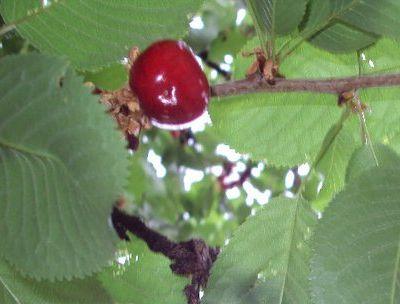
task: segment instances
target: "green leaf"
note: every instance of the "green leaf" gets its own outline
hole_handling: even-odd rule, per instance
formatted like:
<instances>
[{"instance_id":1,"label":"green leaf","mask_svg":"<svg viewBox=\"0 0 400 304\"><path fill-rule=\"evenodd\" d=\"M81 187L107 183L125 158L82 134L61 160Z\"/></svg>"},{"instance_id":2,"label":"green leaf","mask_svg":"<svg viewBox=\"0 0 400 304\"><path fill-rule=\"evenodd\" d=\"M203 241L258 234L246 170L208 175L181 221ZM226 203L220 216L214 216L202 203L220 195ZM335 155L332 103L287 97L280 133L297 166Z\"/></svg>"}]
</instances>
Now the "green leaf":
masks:
<instances>
[{"instance_id":1,"label":"green leaf","mask_svg":"<svg viewBox=\"0 0 400 304\"><path fill-rule=\"evenodd\" d=\"M249 217L247 221L237 230L227 246L221 253L213 267L212 274L207 288L205 292L204 304L219 303L310 303L308 288L309 262L310 252L308 243L316 220L315 216L306 202L301 200L293 200L285 198L278 198L273 200L253 217Z\"/></svg>"},{"instance_id":2,"label":"green leaf","mask_svg":"<svg viewBox=\"0 0 400 304\"><path fill-rule=\"evenodd\" d=\"M316 164L315 170L323 175L323 183L316 199L312 203L314 208L321 211L326 207L334 195L341 191L345 184L346 169L353 152L356 148L358 144L353 130L358 128L357 120L353 119L352 121L347 121L342 125L335 124L327 134L324 141L325 144L323 154Z\"/></svg>"},{"instance_id":3,"label":"green leaf","mask_svg":"<svg viewBox=\"0 0 400 304\"><path fill-rule=\"evenodd\" d=\"M268 39L272 38L273 40L276 35L282 35L287 34L295 30L300 23L305 13L307 0L247 0L250 10L254 16L255 22L260 28L262 34L266 34Z\"/></svg>"},{"instance_id":4,"label":"green leaf","mask_svg":"<svg viewBox=\"0 0 400 304\"><path fill-rule=\"evenodd\" d=\"M331 149L327 151L326 155L320 162L317 168L325 177L323 186L317 200L313 202L313 206L320 210L327 205L334 194L341 190L344 185L346 168L354 149L358 147L361 143L361 130L360 121L357 114L353 113L346 123L345 127L339 134L333 143ZM366 124L372 140L373 145L385 144L391 147L398 143L397 136L400 135L400 127L398 123L400 116L400 107L398 104L398 98L400 91L398 88L372 89L360 90L359 94L361 99L368 107L366 115ZM385 66L378 63L380 68ZM373 164L375 162L371 154ZM378 60L377 62L383 62Z\"/></svg>"},{"instance_id":5,"label":"green leaf","mask_svg":"<svg viewBox=\"0 0 400 304\"><path fill-rule=\"evenodd\" d=\"M400 52L400 44L398 41L384 38L380 40L374 45L365 50L361 53L360 57L361 70L362 74L394 73L400 71L400 58L398 55Z\"/></svg>"},{"instance_id":6,"label":"green leaf","mask_svg":"<svg viewBox=\"0 0 400 304\"><path fill-rule=\"evenodd\" d=\"M212 46L210 49L210 44L224 31L230 28L235 28L236 26L235 21L237 13L237 4L233 1L203 1L204 3L198 15L200 16L204 26L200 28L194 28L190 27L187 37L185 39L196 53L206 50L214 51Z\"/></svg>"},{"instance_id":7,"label":"green leaf","mask_svg":"<svg viewBox=\"0 0 400 304\"><path fill-rule=\"evenodd\" d=\"M127 69L124 65L120 64L115 64L108 66L95 71L87 71L83 73L85 81L89 81L95 84L99 88L104 90L113 91L121 88L127 83L128 79L128 74Z\"/></svg>"},{"instance_id":8,"label":"green leaf","mask_svg":"<svg viewBox=\"0 0 400 304\"><path fill-rule=\"evenodd\" d=\"M377 89L369 89L360 91L360 99L368 106L368 110L366 114L366 123L373 143L382 143L390 146L396 144L396 137L400 132L400 124L398 123L400 118L400 106L399 104L400 88L394 87L393 88Z\"/></svg>"},{"instance_id":9,"label":"green leaf","mask_svg":"<svg viewBox=\"0 0 400 304\"><path fill-rule=\"evenodd\" d=\"M395 87L391 88L369 89L360 90L360 95L361 101L367 105L368 109L366 115L366 120L368 128L372 138L373 143L382 143L395 149L399 152L400 125L398 123L400 116L400 107L398 101L400 94L400 90ZM362 74L396 73L400 71L400 63L398 54L400 51L400 43L394 40L382 39L378 43L362 52L359 59L361 67Z\"/></svg>"},{"instance_id":10,"label":"green leaf","mask_svg":"<svg viewBox=\"0 0 400 304\"><path fill-rule=\"evenodd\" d=\"M38 282L34 280L24 278L7 263L3 260L0 260L0 302L3 304L65 304L88 303L111 304L111 299L97 280L93 278L89 278L82 280L76 279L68 282L66 281L53 283L47 282Z\"/></svg>"},{"instance_id":11,"label":"green leaf","mask_svg":"<svg viewBox=\"0 0 400 304\"><path fill-rule=\"evenodd\" d=\"M261 173L259 177L250 176L250 181L259 191L263 192L268 188L271 192L271 196L276 196L282 193L286 190L285 181L285 177L290 168L285 167L281 167L267 166Z\"/></svg>"},{"instance_id":12,"label":"green leaf","mask_svg":"<svg viewBox=\"0 0 400 304\"><path fill-rule=\"evenodd\" d=\"M396 38L400 37L400 22L397 17L400 13L400 3L396 0L385 0L381 1L369 0L334 0L330 1L322 0L312 0L310 8L310 16L306 26L302 33L303 37L310 38L312 42L321 47L334 52L344 52L362 49L375 41L379 35L383 35Z\"/></svg>"},{"instance_id":13,"label":"green leaf","mask_svg":"<svg viewBox=\"0 0 400 304\"><path fill-rule=\"evenodd\" d=\"M391 159L390 166L370 169L350 183L343 192L337 195L325 212L313 240L315 254L312 259L312 267L311 282L314 303L380 303L400 303L400 294L398 289L400 248L400 201L398 193L400 189L400 177L398 173L400 168L399 157Z\"/></svg>"},{"instance_id":14,"label":"green leaf","mask_svg":"<svg viewBox=\"0 0 400 304\"><path fill-rule=\"evenodd\" d=\"M129 170L130 174L127 182L126 189L129 194L133 195L134 198L139 201L145 193L149 190L149 186L152 185L152 186L157 185L157 181L155 176L152 173L150 165L146 160L141 150L139 150L130 157L130 165ZM153 187L152 192L156 191Z\"/></svg>"},{"instance_id":15,"label":"green leaf","mask_svg":"<svg viewBox=\"0 0 400 304\"><path fill-rule=\"evenodd\" d=\"M374 155L372 151L370 146L365 145L356 150L353 154L349 162L346 174L346 183L348 184L354 180L367 170L378 167L389 167L392 165L393 159L396 159L397 155L394 151L385 146L381 144L376 144L378 145L373 145ZM379 162L377 167L376 159Z\"/></svg>"},{"instance_id":16,"label":"green leaf","mask_svg":"<svg viewBox=\"0 0 400 304\"><path fill-rule=\"evenodd\" d=\"M311 43L316 46L331 52L338 53L350 52L359 50L364 48L372 44L379 38L375 35L361 31L339 22L337 22L329 26L310 39Z\"/></svg>"},{"instance_id":17,"label":"green leaf","mask_svg":"<svg viewBox=\"0 0 400 304\"><path fill-rule=\"evenodd\" d=\"M378 37L371 33L353 27L334 19L336 15L332 10L331 3L333 1L319 0L311 0L309 6L309 17L305 27L302 33L302 37L310 38L310 42L315 45L331 52L347 52L356 51L365 47L375 42Z\"/></svg>"},{"instance_id":18,"label":"green leaf","mask_svg":"<svg viewBox=\"0 0 400 304\"><path fill-rule=\"evenodd\" d=\"M400 21L398 17L400 13L400 2L396 0L382 0L378 1L374 0L331 0L332 13L338 18L349 24L365 31L388 36L396 37L400 37Z\"/></svg>"},{"instance_id":19,"label":"green leaf","mask_svg":"<svg viewBox=\"0 0 400 304\"><path fill-rule=\"evenodd\" d=\"M22 51L25 46L24 41L25 43L24 39L15 32L10 32L2 36L1 39L2 47L0 48L4 56L5 55L19 53Z\"/></svg>"},{"instance_id":20,"label":"green leaf","mask_svg":"<svg viewBox=\"0 0 400 304\"><path fill-rule=\"evenodd\" d=\"M151 252L143 241L133 237L131 242L119 244L120 249L117 253L116 259L111 266L99 275L99 278L105 288L112 296L115 301L121 304L126 304L130 303L141 304L170 303L183 304L187 302L183 291L185 286L189 283L188 279L174 275L169 267L170 261L161 255Z\"/></svg>"},{"instance_id":21,"label":"green leaf","mask_svg":"<svg viewBox=\"0 0 400 304\"><path fill-rule=\"evenodd\" d=\"M308 15L309 13L308 19L302 32L302 34L308 37L312 36L321 30L331 22L332 14L331 5L330 1L322 0L309 0Z\"/></svg>"},{"instance_id":22,"label":"green leaf","mask_svg":"<svg viewBox=\"0 0 400 304\"><path fill-rule=\"evenodd\" d=\"M201 182L195 183L192 185L190 191L184 194L182 198L183 202L182 203L184 209L192 216L200 220L209 216L212 207L218 205L217 200L218 199L217 192L217 187L215 177L208 175L206 175Z\"/></svg>"},{"instance_id":23,"label":"green leaf","mask_svg":"<svg viewBox=\"0 0 400 304\"><path fill-rule=\"evenodd\" d=\"M116 62L128 54L130 48L134 46L144 48L150 43L165 37L177 38L184 34L188 20L188 15L197 12L203 0L165 0L161 1L155 0L125 0L113 1L87 0L83 1L75 0L66 0L52 1L47 7L40 7L39 1L28 0L20 1L16 4L14 0L2 0L0 11L7 23L17 22L17 28L21 35L28 40L36 47L43 52L60 55L65 55L79 68L88 69Z\"/></svg>"},{"instance_id":24,"label":"green leaf","mask_svg":"<svg viewBox=\"0 0 400 304\"><path fill-rule=\"evenodd\" d=\"M253 159L266 159L275 165L291 166L308 161L312 161L318 153L323 137L340 116L341 109L337 107L336 97L328 94L302 93L271 93L246 95L215 99L211 102L210 111L213 123L213 130L219 136L220 140L230 145L240 153L249 153ZM357 60L356 56L344 55L334 55L305 44L282 63L281 72L288 78L315 78L334 77L354 75L358 73ZM243 58L239 55L236 61L235 76L244 75L246 69L252 62L253 58ZM244 49L252 49L256 44L256 40L252 40Z\"/></svg>"},{"instance_id":25,"label":"green leaf","mask_svg":"<svg viewBox=\"0 0 400 304\"><path fill-rule=\"evenodd\" d=\"M210 50L208 55L210 60L216 62L224 62L224 56L228 54L232 54L233 55L240 51L247 41L246 34L237 27L227 30L221 34L220 34L218 38L213 41L210 47Z\"/></svg>"},{"instance_id":26,"label":"green leaf","mask_svg":"<svg viewBox=\"0 0 400 304\"><path fill-rule=\"evenodd\" d=\"M0 233L0 254L25 274L37 278L59 279L85 276L101 269L112 255L114 248L114 234L108 223L108 217L113 203L122 192L127 165L125 145L111 118L105 114L105 110L98 101L82 83L65 61L52 57L32 53L24 56L10 56L2 59L0 66Z\"/></svg>"}]
</instances>

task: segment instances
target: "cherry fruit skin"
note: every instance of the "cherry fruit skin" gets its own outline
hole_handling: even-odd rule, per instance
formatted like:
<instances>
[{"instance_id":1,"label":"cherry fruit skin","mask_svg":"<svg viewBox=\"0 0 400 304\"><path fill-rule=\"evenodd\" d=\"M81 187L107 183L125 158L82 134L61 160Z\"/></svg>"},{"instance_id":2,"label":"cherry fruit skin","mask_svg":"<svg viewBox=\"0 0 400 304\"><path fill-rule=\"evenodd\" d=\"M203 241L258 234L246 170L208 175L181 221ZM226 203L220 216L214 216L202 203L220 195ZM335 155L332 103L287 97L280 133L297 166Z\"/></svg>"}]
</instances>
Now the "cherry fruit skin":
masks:
<instances>
[{"instance_id":1,"label":"cherry fruit skin","mask_svg":"<svg viewBox=\"0 0 400 304\"><path fill-rule=\"evenodd\" d=\"M130 78L129 83L132 90L137 96L141 108L144 112L151 120L154 125L167 129L174 129L187 128L190 123L200 117L206 112L210 94L210 90L208 81L194 55L190 48L183 41L163 40L154 43L145 50L137 59L134 63L130 71Z\"/></svg>"}]
</instances>

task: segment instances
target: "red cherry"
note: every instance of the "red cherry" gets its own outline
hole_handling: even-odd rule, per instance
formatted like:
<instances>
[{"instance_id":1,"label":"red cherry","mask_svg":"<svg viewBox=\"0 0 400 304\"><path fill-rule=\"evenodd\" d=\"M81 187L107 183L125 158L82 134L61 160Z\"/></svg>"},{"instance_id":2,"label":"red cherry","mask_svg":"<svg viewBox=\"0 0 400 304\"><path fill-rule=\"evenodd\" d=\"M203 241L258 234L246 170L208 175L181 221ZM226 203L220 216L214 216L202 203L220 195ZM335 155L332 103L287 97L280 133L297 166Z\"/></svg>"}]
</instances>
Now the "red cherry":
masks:
<instances>
[{"instance_id":1,"label":"red cherry","mask_svg":"<svg viewBox=\"0 0 400 304\"><path fill-rule=\"evenodd\" d=\"M206 110L209 99L209 85L207 79L190 48L182 41L165 40L154 43L139 56L133 65L130 71L130 87L137 96L141 107L144 112L151 120L154 125L167 129L180 129L187 128L189 124L204 114Z\"/></svg>"}]
</instances>

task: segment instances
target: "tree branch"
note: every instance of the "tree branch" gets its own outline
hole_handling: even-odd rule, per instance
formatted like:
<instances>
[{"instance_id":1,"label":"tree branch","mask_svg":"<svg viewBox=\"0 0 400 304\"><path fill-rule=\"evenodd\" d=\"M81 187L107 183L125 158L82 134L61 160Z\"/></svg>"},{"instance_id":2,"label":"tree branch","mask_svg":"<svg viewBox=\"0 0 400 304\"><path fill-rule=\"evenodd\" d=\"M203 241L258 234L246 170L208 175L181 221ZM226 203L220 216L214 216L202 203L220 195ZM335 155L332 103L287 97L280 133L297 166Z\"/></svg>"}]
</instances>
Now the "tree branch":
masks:
<instances>
[{"instance_id":1,"label":"tree branch","mask_svg":"<svg viewBox=\"0 0 400 304\"><path fill-rule=\"evenodd\" d=\"M211 89L211 95L214 97L220 97L253 93L258 92L302 92L300 91L322 93L339 94L350 91L354 89L380 87L400 86L400 74L389 74L385 75L339 78L323 79L293 79L275 78L275 84L271 85L259 75L255 75L245 79L226 83L213 86Z\"/></svg>"},{"instance_id":2,"label":"tree branch","mask_svg":"<svg viewBox=\"0 0 400 304\"><path fill-rule=\"evenodd\" d=\"M187 285L184 290L188 300L188 304L200 304L200 299L199 294L201 288L206 286L210 272L211 267L215 261L219 253L219 248L210 247L202 240L198 239L194 239L184 242L177 243L169 239L158 232L153 230L145 225L139 217L125 214L115 206L111 216L113 225L118 234L121 239L130 240L126 233L129 231L139 238L145 241L150 249L154 252L161 253L172 261L171 270L176 274L185 276L191 278L191 284Z\"/></svg>"}]
</instances>

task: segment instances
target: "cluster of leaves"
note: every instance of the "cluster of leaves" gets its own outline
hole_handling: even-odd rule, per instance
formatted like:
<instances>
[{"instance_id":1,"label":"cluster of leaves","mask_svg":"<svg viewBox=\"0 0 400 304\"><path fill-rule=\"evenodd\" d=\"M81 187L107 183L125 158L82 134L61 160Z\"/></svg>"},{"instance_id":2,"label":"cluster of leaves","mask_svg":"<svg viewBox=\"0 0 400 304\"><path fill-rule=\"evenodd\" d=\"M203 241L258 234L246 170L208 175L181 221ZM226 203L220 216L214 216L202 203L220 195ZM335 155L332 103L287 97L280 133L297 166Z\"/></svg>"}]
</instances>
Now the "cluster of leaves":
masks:
<instances>
[{"instance_id":1,"label":"cluster of leaves","mask_svg":"<svg viewBox=\"0 0 400 304\"><path fill-rule=\"evenodd\" d=\"M312 93L253 94L213 99L209 108L213 126L189 139L155 129L142 135L139 151L129 155L123 138L112 120L84 82L88 81L105 90L116 90L128 80L121 60L132 46L144 47L160 38L184 38L203 59L206 75L224 64L226 54L234 55L232 79L241 79L254 58L243 58L240 53L262 45L266 53L280 63L280 73L289 78L326 78L399 72L400 1L392 0L247 0L247 8L252 18L236 25L236 14L245 4L233 1L172 0L114 1L84 0L22 1L2 0L0 4L1 21L0 78L0 303L182 303L186 301L182 290L189 280L170 273L168 259L153 253L139 240L120 244L108 220L112 206L122 193L128 198L130 211L140 215L156 229L178 241L200 236L212 245L225 245L215 265L203 299L204 303L397 303L400 299L397 282L399 274L400 203L398 198L400 161L399 88L367 89L357 92L362 102L368 105L367 113L354 113L347 107L337 107L337 96ZM230 164L236 167L266 167L261 173L252 174L247 182L262 191L269 189L272 198L266 206L246 204L246 191L239 185L240 195L235 199L227 199L224 188L212 169L230 162L215 152L220 143L228 144L243 155ZM291 167L295 174L297 166L306 162L311 169L307 176L299 178L289 193L282 179ZM187 190L182 185L188 169L200 171L204 178ZM158 177L148 160L150 155L159 155L165 172L165 178ZM187 30L190 19L197 12L204 26ZM210 82L221 83L225 77L216 76Z\"/></svg>"}]
</instances>

